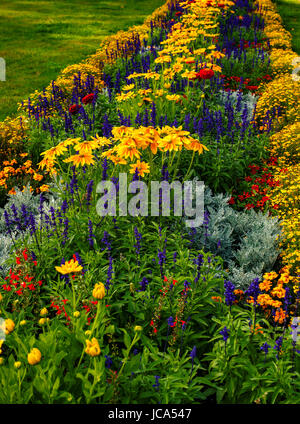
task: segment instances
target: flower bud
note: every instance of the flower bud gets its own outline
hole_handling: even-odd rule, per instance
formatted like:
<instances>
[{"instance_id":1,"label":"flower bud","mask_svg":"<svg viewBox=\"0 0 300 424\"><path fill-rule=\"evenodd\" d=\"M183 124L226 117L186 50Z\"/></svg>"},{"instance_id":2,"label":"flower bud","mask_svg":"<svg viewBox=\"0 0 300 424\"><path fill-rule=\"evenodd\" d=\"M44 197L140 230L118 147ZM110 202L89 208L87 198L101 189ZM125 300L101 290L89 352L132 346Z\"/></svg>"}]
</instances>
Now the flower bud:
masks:
<instances>
[{"instance_id":1,"label":"flower bud","mask_svg":"<svg viewBox=\"0 0 300 424\"><path fill-rule=\"evenodd\" d=\"M14 364L14 366L17 370L18 369L21 367L21 362L20 361L16 361Z\"/></svg>"},{"instance_id":2,"label":"flower bud","mask_svg":"<svg viewBox=\"0 0 300 424\"><path fill-rule=\"evenodd\" d=\"M47 315L48 313L48 312L47 308L43 308L40 312L40 315L43 316Z\"/></svg>"},{"instance_id":3,"label":"flower bud","mask_svg":"<svg viewBox=\"0 0 300 424\"><path fill-rule=\"evenodd\" d=\"M28 358L28 362L30 365L34 365L40 362L41 358L41 353L38 348L33 348L30 352L27 357Z\"/></svg>"},{"instance_id":4,"label":"flower bud","mask_svg":"<svg viewBox=\"0 0 300 424\"><path fill-rule=\"evenodd\" d=\"M9 319L6 319L5 322L5 334L7 335L11 333L14 329L15 328L15 324L14 324L13 320Z\"/></svg>"},{"instance_id":5,"label":"flower bud","mask_svg":"<svg viewBox=\"0 0 300 424\"><path fill-rule=\"evenodd\" d=\"M100 282L101 283L95 284L95 286L92 293L93 297L97 299L103 299L105 295L105 288L104 284Z\"/></svg>"},{"instance_id":6,"label":"flower bud","mask_svg":"<svg viewBox=\"0 0 300 424\"><path fill-rule=\"evenodd\" d=\"M142 331L142 327L140 326L135 326L134 329L135 332L141 332Z\"/></svg>"},{"instance_id":7,"label":"flower bud","mask_svg":"<svg viewBox=\"0 0 300 424\"><path fill-rule=\"evenodd\" d=\"M97 356L100 354L101 350L99 346L98 342L96 338L93 338L92 341L86 340L87 348L86 346L85 352L89 355L93 357Z\"/></svg>"}]
</instances>

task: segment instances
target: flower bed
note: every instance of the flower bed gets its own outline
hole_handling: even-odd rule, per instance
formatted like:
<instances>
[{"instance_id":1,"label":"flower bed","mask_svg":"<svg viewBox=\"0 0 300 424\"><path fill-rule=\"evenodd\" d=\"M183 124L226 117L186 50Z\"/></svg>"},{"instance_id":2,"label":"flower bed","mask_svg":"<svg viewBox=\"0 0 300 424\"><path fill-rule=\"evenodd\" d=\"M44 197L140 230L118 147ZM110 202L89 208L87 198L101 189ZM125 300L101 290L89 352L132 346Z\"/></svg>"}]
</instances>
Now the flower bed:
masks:
<instances>
[{"instance_id":1,"label":"flower bed","mask_svg":"<svg viewBox=\"0 0 300 424\"><path fill-rule=\"evenodd\" d=\"M299 403L299 351L294 317L298 317L299 271L298 192L297 102L299 83L292 80L288 64L280 75L280 49L290 48L290 35L284 31L271 2L193 0L184 2L169 1L141 26L109 38L98 52L84 63L67 68L56 81L21 105L19 119L3 123L0 130L7 147L2 153L4 167L1 174L3 214L0 224L1 271L0 303L6 341L0 342L0 403ZM174 217L167 214L168 200L160 194L157 209L147 213L148 203L136 192L157 182L197 187L200 179L205 183L203 225L187 225L190 209L182 212L182 200L174 206ZM129 207L113 200L125 194Z\"/></svg>"}]
</instances>

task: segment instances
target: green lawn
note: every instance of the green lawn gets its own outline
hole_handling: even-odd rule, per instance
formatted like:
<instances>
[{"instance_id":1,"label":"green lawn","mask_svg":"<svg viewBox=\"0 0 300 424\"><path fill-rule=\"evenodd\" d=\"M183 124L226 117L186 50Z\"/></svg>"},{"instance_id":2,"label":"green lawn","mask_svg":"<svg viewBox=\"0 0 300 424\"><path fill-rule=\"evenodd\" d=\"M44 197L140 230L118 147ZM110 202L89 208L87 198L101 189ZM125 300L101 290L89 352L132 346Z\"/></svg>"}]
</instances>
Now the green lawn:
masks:
<instances>
[{"instance_id":1,"label":"green lawn","mask_svg":"<svg viewBox=\"0 0 300 424\"><path fill-rule=\"evenodd\" d=\"M6 60L6 82L0 81L0 121L7 116L13 116L17 110L17 102L27 98L33 91L41 89L57 76L60 71L68 65L80 62L87 56L95 52L104 36L113 34L122 29L126 30L133 25L139 24L158 7L164 4L165 0L113 0L107 1L95 0L1 0L0 7L0 56Z\"/></svg>"},{"instance_id":2,"label":"green lawn","mask_svg":"<svg viewBox=\"0 0 300 424\"><path fill-rule=\"evenodd\" d=\"M292 47L294 51L300 55L300 0L273 0L277 7L278 11L281 16L283 20L284 27L290 32L293 38L292 41Z\"/></svg>"}]
</instances>

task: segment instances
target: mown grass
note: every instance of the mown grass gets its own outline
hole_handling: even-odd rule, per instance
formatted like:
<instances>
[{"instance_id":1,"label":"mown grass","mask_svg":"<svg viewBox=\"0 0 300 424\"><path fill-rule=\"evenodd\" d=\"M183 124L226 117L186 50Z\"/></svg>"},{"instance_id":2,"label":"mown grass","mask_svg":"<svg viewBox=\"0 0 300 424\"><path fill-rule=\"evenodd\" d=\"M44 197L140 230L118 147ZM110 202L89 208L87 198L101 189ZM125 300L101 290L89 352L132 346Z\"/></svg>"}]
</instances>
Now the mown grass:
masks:
<instances>
[{"instance_id":1,"label":"mown grass","mask_svg":"<svg viewBox=\"0 0 300 424\"><path fill-rule=\"evenodd\" d=\"M291 33L292 37L292 47L294 51L300 55L300 0L274 0L277 7L278 11L282 18L284 27Z\"/></svg>"},{"instance_id":2,"label":"mown grass","mask_svg":"<svg viewBox=\"0 0 300 424\"><path fill-rule=\"evenodd\" d=\"M60 71L68 65L80 62L88 55L93 54L99 46L102 39L107 35L113 34L122 29L126 30L131 26L143 23L144 19L158 7L163 4L165 0L113 0L107 1L95 0L1 0L0 9L0 56L6 60L6 82L0 81L0 121L9 116L13 116L17 110L17 103L26 98L33 92L41 89L57 76Z\"/></svg>"}]
</instances>

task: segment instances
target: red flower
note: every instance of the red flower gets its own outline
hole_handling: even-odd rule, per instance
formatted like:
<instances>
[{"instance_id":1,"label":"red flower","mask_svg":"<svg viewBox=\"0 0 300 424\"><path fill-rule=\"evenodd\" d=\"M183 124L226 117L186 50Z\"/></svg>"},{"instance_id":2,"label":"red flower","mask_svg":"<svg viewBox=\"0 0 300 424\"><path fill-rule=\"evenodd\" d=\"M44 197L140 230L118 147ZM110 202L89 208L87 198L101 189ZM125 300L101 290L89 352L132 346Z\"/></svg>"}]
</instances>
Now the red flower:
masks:
<instances>
[{"instance_id":1,"label":"red flower","mask_svg":"<svg viewBox=\"0 0 300 424\"><path fill-rule=\"evenodd\" d=\"M228 204L233 205L231 204L235 204L235 200L233 196L232 195L228 202Z\"/></svg>"},{"instance_id":2,"label":"red flower","mask_svg":"<svg viewBox=\"0 0 300 424\"><path fill-rule=\"evenodd\" d=\"M254 204L249 204L245 205L245 208L248 210L252 209L253 207L254 209Z\"/></svg>"},{"instance_id":3,"label":"red flower","mask_svg":"<svg viewBox=\"0 0 300 424\"><path fill-rule=\"evenodd\" d=\"M214 76L214 72L213 70L208 68L203 68L205 69L201 69L196 75L196 78L200 80L201 79L205 79L203 80L210 79Z\"/></svg>"},{"instance_id":4,"label":"red flower","mask_svg":"<svg viewBox=\"0 0 300 424\"><path fill-rule=\"evenodd\" d=\"M75 105L71 105L69 108L69 113L71 114L75 114L80 110L81 106L74 104Z\"/></svg>"},{"instance_id":5,"label":"red flower","mask_svg":"<svg viewBox=\"0 0 300 424\"><path fill-rule=\"evenodd\" d=\"M18 256L16 259L16 264L21 264L20 258Z\"/></svg>"},{"instance_id":6,"label":"red flower","mask_svg":"<svg viewBox=\"0 0 300 424\"><path fill-rule=\"evenodd\" d=\"M31 285L28 285L29 290L34 291L35 289L35 288L34 284L29 284Z\"/></svg>"},{"instance_id":7,"label":"red flower","mask_svg":"<svg viewBox=\"0 0 300 424\"><path fill-rule=\"evenodd\" d=\"M23 253L24 260L27 261L28 257L26 248L24 251L23 249L22 255Z\"/></svg>"},{"instance_id":8,"label":"red flower","mask_svg":"<svg viewBox=\"0 0 300 424\"><path fill-rule=\"evenodd\" d=\"M89 104L93 102L94 97L94 93L91 93L82 98L82 103L86 105L87 104Z\"/></svg>"},{"instance_id":9,"label":"red flower","mask_svg":"<svg viewBox=\"0 0 300 424\"><path fill-rule=\"evenodd\" d=\"M254 91L258 89L258 86L246 86L245 88L249 89L250 91Z\"/></svg>"}]
</instances>

